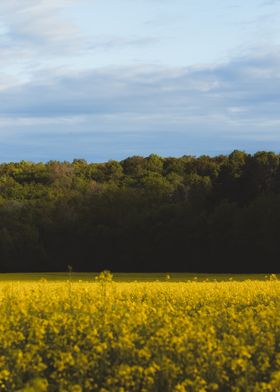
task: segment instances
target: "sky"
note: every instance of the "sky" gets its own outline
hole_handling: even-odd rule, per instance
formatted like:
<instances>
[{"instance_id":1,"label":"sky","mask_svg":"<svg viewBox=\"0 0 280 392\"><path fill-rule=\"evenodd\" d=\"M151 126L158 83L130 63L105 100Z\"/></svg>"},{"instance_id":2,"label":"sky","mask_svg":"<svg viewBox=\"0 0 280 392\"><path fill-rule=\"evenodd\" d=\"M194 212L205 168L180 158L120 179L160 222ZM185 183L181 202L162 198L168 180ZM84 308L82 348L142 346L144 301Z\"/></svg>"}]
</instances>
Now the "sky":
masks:
<instances>
[{"instance_id":1,"label":"sky","mask_svg":"<svg viewBox=\"0 0 280 392\"><path fill-rule=\"evenodd\" d=\"M280 0L65 0L11 0L0 2L0 161L36 161L84 159L96 162L154 153L165 156L226 154L237 148L252 153L259 150L280 151Z\"/></svg>"}]
</instances>

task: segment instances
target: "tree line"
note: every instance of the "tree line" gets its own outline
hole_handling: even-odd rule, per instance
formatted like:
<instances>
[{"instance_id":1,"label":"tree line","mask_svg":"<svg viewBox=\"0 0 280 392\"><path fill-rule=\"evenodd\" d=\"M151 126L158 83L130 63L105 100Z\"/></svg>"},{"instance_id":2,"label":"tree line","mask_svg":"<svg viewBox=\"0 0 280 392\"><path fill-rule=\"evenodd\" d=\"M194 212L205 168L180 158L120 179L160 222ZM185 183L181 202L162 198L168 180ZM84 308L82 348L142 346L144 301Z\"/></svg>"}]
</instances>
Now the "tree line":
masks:
<instances>
[{"instance_id":1,"label":"tree line","mask_svg":"<svg viewBox=\"0 0 280 392\"><path fill-rule=\"evenodd\" d=\"M241 151L234 151L229 155L171 158L164 158L154 154L147 157L135 156L119 161L109 161L105 163L88 163L82 159L76 159L72 162L51 161L44 163L21 162L0 164L0 272L49 271L67 271L67 265L71 265L75 271L98 271L106 269L113 271L165 272L169 271L204 272L279 272L280 250L280 155L272 152L258 152L252 155Z\"/></svg>"}]
</instances>

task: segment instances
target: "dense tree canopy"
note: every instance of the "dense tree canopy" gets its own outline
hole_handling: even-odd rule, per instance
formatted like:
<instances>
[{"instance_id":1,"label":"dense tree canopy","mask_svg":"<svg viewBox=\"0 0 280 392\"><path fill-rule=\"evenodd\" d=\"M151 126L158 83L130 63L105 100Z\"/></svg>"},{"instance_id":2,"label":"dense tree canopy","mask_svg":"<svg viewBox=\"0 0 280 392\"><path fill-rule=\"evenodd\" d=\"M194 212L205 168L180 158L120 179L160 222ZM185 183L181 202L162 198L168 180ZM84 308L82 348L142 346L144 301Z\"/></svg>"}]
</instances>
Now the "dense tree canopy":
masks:
<instances>
[{"instance_id":1,"label":"dense tree canopy","mask_svg":"<svg viewBox=\"0 0 280 392\"><path fill-rule=\"evenodd\" d=\"M253 155L240 151L234 151L228 156L202 157L185 156L178 158L163 158L154 154L147 157L134 156L120 162L88 163L82 159L75 159L72 163L53 161L42 163L21 162L0 164L0 271L65 271L70 263L76 271L97 271L105 268L114 271L172 271L217 272L279 272L280 258L280 155L270 152L259 152Z\"/></svg>"}]
</instances>

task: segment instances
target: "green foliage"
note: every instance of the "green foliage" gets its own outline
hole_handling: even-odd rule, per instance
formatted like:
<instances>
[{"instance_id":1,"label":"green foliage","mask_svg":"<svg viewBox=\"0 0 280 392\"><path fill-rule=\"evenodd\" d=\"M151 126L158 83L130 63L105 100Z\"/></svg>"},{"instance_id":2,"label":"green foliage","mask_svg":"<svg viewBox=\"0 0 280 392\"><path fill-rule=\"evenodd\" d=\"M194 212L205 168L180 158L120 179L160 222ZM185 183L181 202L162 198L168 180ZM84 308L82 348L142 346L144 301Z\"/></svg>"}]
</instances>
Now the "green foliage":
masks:
<instances>
[{"instance_id":1,"label":"green foliage","mask_svg":"<svg viewBox=\"0 0 280 392\"><path fill-rule=\"evenodd\" d=\"M233 151L229 156L165 158L152 154L147 157L134 156L119 162L113 160L103 163L89 163L82 159L75 159L72 163L55 161L44 163L21 162L0 164L0 271L66 271L68 263L73 265L75 271L86 271L110 269L116 271L166 271L170 270L216 272L275 272L279 271L280 250L278 245L280 240L280 156L271 152L259 152L253 155L240 151Z\"/></svg>"}]
</instances>

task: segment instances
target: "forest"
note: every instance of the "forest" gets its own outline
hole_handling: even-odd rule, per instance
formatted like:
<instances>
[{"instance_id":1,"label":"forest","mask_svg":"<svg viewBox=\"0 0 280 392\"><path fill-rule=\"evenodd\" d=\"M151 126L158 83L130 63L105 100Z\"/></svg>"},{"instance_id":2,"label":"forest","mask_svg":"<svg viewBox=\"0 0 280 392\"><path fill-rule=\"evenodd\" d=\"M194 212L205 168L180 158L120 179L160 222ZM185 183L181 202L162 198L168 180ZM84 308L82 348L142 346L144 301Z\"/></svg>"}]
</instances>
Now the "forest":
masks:
<instances>
[{"instance_id":1,"label":"forest","mask_svg":"<svg viewBox=\"0 0 280 392\"><path fill-rule=\"evenodd\" d=\"M154 154L147 157L135 156L119 161L112 160L104 163L89 163L82 159L76 159L71 162L50 161L46 163L21 162L0 164L0 272L66 271L71 267L75 272L109 270L115 272L160 272L253 273L275 273L280 271L280 155L272 152L259 152L251 154L237 150L228 155L172 158L164 158Z\"/></svg>"}]
</instances>

